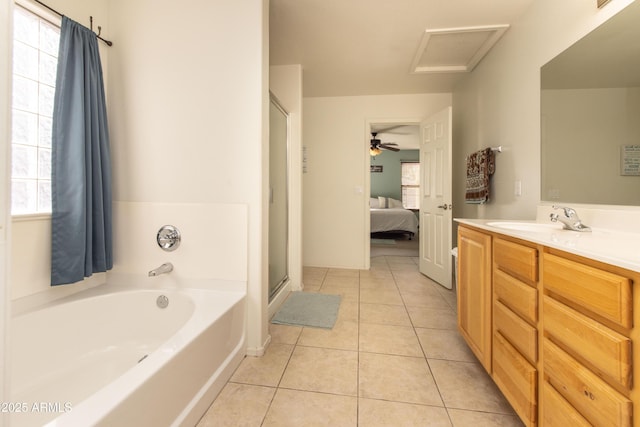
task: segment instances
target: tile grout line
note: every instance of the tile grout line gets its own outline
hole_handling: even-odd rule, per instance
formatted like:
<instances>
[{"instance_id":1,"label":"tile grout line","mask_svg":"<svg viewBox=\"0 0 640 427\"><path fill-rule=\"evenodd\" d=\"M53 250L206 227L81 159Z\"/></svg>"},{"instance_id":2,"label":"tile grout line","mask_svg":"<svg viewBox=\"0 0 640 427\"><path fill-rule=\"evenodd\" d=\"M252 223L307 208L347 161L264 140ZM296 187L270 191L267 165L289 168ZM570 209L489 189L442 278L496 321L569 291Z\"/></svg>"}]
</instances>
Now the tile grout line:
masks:
<instances>
[{"instance_id":1,"label":"tile grout line","mask_svg":"<svg viewBox=\"0 0 640 427\"><path fill-rule=\"evenodd\" d=\"M279 379L275 387L274 393L271 399L260 424L260 426L263 426L271 409L276 396L279 390L287 388L281 388L280 386L284 377L284 375L290 363L294 353L299 344L300 339L303 333L305 328L302 327L292 347L293 347L286 362ZM321 290L328 273L328 268L323 274L321 283L318 290L319 291Z\"/></svg>"},{"instance_id":2,"label":"tile grout line","mask_svg":"<svg viewBox=\"0 0 640 427\"><path fill-rule=\"evenodd\" d=\"M411 324L414 335L422 352L425 361L430 375L437 390L442 403L442 407L445 411L450 422L452 426L454 425L444 399L442 393L433 373L433 370L430 364L422 343L417 333L415 324L413 319L410 314L404 298L396 281L396 277L392 269L392 276L395 284L397 288L403 302L403 305L408 316Z\"/></svg>"},{"instance_id":3,"label":"tile grout line","mask_svg":"<svg viewBox=\"0 0 640 427\"><path fill-rule=\"evenodd\" d=\"M359 426L361 419L360 415L367 416L365 409L369 406L361 407L361 386L360 381L361 373L361 356L368 353L379 354L391 354L386 352L371 352L363 351L360 340L362 331L361 327L363 323L361 322L362 308L362 289L363 282L373 279L378 280L382 283L392 280L389 285L393 284L393 286L400 296L403 308L409 321L408 326L412 328L414 337L417 341L421 351L423 359L426 361L428 370L426 373L431 376L432 380L441 400L441 406L417 402L413 403L398 401L399 402L413 405L430 407L444 409L446 413L442 413L442 421L448 420L450 426L455 426L453 420L458 416L455 411L461 411L473 413L483 413L495 415L508 415L513 416L513 414L483 410L477 410L469 409L464 406L456 405L447 407L431 366L430 360L434 361L438 360L451 361L446 357L441 358L435 357L430 359L427 354L433 349L436 344L428 339L425 340L424 347L418 335L417 329L423 329L416 326L422 321L420 317L413 318L409 312L409 306L406 304L412 304L411 293L407 294L407 298L404 297L401 289L398 283L406 281L408 285L415 284L417 292L424 292L425 301L427 302L437 295L445 299L447 303L446 306L450 306L452 302L450 298L445 298L445 289L438 289L438 292L432 295L430 292L429 283L423 282L416 276L412 276L412 274L404 275L402 271L408 271L405 265L400 265L396 263L390 263L387 256L383 256L384 262L378 265L384 269L379 270L382 277L375 274L371 274L367 275L365 270L359 270L357 276L357 306L355 312L357 319L357 330L355 334L351 334L357 341L354 343L357 350L355 407L356 411L355 426ZM268 403L260 421L256 417L254 425L263 426L267 426L266 420L275 421L273 410L281 409L282 404L281 400L276 400L276 396L279 392L284 390L345 397L350 395L333 392L307 390L296 388L281 387L286 371L290 367L294 354L298 347L308 347L301 344L302 342L301 338L306 328L301 326L299 333L295 336L295 340L288 340L292 344L292 349L287 358L278 380L274 386L264 386L274 390L272 395L268 401L266 399L262 402ZM329 291L326 286L333 288L336 274L329 274L330 270L328 267L323 273L319 288L313 292ZM383 312L383 316L380 320L389 322L394 318L395 314ZM318 347L311 345L311 348L332 349L323 344ZM474 364L472 361L450 360L453 362ZM351 306L348 311L342 311L351 317L353 312ZM424 329L443 330L441 327L424 327ZM402 289L405 289L408 293L412 289L403 285ZM403 355L396 355L402 357L415 358L415 356ZM261 386L258 384L252 384L249 382L245 385L256 386ZM385 401L388 399L380 399L372 397L374 401L381 400ZM334 350L350 351L342 348L337 348ZM353 295L355 294L348 290L347 295ZM342 276L344 273L338 272L337 276ZM350 286L345 285L344 290L346 291ZM385 285L386 290L392 288L389 286ZM435 324L440 325L440 323L429 323L431 326ZM453 311L455 315L455 310L450 309L446 311ZM364 304L377 304L373 302ZM365 298L369 294L365 292ZM349 277L345 273L344 277ZM417 371L415 375L420 375ZM386 304L393 306L394 304ZM425 349L429 349L428 353ZM393 402L397 402L394 398ZM347 425L355 425L350 423Z\"/></svg>"}]
</instances>

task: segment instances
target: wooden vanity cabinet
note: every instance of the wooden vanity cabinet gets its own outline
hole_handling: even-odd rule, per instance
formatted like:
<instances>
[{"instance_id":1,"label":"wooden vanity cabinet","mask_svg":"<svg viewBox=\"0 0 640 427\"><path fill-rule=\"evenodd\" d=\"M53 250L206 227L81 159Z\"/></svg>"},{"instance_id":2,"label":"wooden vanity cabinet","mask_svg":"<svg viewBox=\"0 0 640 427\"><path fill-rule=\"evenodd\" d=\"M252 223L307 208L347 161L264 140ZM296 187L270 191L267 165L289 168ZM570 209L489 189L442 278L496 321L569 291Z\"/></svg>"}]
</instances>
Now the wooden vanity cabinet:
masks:
<instances>
[{"instance_id":1,"label":"wooden vanity cabinet","mask_svg":"<svg viewBox=\"0 0 640 427\"><path fill-rule=\"evenodd\" d=\"M470 348L487 371L491 374L491 353L492 345L491 308L492 288L491 284L492 236L461 225L458 229L458 279L457 286L458 292L457 305L458 329Z\"/></svg>"},{"instance_id":2,"label":"wooden vanity cabinet","mask_svg":"<svg viewBox=\"0 0 640 427\"><path fill-rule=\"evenodd\" d=\"M528 245L523 242L507 240L496 235L493 239L493 329L493 370L492 377L523 422L528 426L537 426L538 412L538 372L537 368L538 354L538 249L533 245Z\"/></svg>"},{"instance_id":3,"label":"wooden vanity cabinet","mask_svg":"<svg viewBox=\"0 0 640 427\"><path fill-rule=\"evenodd\" d=\"M542 394L542 419L551 419L557 415L557 407L570 407L592 425L622 426L633 426L633 375L632 340L634 312L632 290L635 273L566 254L546 250L543 256L542 279L544 289L541 315L544 320L542 351L543 389L549 390Z\"/></svg>"},{"instance_id":4,"label":"wooden vanity cabinet","mask_svg":"<svg viewBox=\"0 0 640 427\"><path fill-rule=\"evenodd\" d=\"M640 272L632 271L519 239L460 224L458 234L458 330L526 426L640 426L640 390L636 383L640 374L640 353L632 349L640 340L640 297L634 295L634 286L640 285Z\"/></svg>"}]
</instances>

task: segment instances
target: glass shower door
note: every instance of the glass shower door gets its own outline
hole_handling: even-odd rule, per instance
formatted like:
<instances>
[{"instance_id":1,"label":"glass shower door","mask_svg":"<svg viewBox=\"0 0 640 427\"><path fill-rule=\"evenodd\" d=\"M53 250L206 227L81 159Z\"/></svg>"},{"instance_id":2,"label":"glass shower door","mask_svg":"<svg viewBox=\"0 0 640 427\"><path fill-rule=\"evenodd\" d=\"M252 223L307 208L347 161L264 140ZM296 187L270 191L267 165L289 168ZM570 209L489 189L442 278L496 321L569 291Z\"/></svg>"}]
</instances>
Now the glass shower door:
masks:
<instances>
[{"instance_id":1,"label":"glass shower door","mask_svg":"<svg viewBox=\"0 0 640 427\"><path fill-rule=\"evenodd\" d=\"M270 160L269 173L269 293L269 301L288 280L288 177L287 171L288 167L288 114L272 95L270 105L270 141L269 156Z\"/></svg>"}]
</instances>

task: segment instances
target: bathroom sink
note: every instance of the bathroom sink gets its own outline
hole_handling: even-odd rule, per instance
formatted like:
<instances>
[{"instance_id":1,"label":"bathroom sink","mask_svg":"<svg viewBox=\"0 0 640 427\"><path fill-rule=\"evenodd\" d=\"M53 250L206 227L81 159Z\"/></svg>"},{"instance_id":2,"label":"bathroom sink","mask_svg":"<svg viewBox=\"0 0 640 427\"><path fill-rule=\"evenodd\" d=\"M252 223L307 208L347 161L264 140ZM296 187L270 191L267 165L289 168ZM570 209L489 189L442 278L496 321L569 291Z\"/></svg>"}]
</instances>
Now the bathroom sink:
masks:
<instances>
[{"instance_id":1,"label":"bathroom sink","mask_svg":"<svg viewBox=\"0 0 640 427\"><path fill-rule=\"evenodd\" d=\"M530 232L540 232L561 231L563 228L562 224L552 223L523 222L513 221L494 221L492 222L488 222L486 225L498 228L510 230Z\"/></svg>"}]
</instances>

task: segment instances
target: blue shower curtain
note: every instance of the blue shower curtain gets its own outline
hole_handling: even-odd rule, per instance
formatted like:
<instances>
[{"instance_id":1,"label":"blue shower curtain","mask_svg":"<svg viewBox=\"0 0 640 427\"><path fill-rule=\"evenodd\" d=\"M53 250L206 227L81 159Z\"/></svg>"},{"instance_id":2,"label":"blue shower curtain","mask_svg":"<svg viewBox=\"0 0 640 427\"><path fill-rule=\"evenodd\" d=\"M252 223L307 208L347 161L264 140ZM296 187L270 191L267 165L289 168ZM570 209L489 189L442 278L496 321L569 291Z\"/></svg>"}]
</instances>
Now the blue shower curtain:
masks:
<instances>
[{"instance_id":1,"label":"blue shower curtain","mask_svg":"<svg viewBox=\"0 0 640 427\"><path fill-rule=\"evenodd\" d=\"M52 245L51 286L76 282L97 272L103 272L112 268L112 199L110 153L102 70L96 35L89 29L63 16L62 21L53 117L52 152Z\"/></svg>"}]
</instances>

